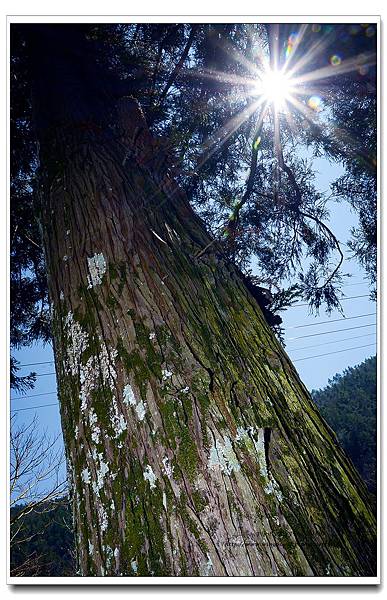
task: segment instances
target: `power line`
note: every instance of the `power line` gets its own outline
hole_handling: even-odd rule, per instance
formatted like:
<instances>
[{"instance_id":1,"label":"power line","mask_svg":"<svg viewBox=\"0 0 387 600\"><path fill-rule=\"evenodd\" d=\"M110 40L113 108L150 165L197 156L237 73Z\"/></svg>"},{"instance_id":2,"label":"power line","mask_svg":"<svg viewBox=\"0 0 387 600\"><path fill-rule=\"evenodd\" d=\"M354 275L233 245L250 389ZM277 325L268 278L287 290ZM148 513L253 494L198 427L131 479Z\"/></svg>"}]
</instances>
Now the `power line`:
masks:
<instances>
[{"instance_id":1,"label":"power line","mask_svg":"<svg viewBox=\"0 0 387 600\"><path fill-rule=\"evenodd\" d=\"M23 364L20 364L19 367L23 367L39 365L53 364L54 363L53 359L52 361L39 362Z\"/></svg>"},{"instance_id":2,"label":"power line","mask_svg":"<svg viewBox=\"0 0 387 600\"><path fill-rule=\"evenodd\" d=\"M12 400L25 399L35 397L48 395L57 394L56 390L51 392L48 392L35 394L22 396L14 397L10 399Z\"/></svg>"},{"instance_id":3,"label":"power line","mask_svg":"<svg viewBox=\"0 0 387 600\"><path fill-rule=\"evenodd\" d=\"M13 410L11 411L12 413L19 412L27 410L39 409L40 408L54 406L59 406L58 403L54 403L50 404L40 405L37 406L29 407Z\"/></svg>"},{"instance_id":4,"label":"power line","mask_svg":"<svg viewBox=\"0 0 387 600\"><path fill-rule=\"evenodd\" d=\"M376 322L372 324L365 325L349 328L343 328L338 330L334 330L330 331L311 334L290 338L289 337L287 341L292 341L297 339L301 339L305 338L312 337L320 336L329 334L343 331L356 330L354 329L364 328L372 326L376 326Z\"/></svg>"},{"instance_id":5,"label":"power line","mask_svg":"<svg viewBox=\"0 0 387 600\"><path fill-rule=\"evenodd\" d=\"M298 362L304 360L327 356L352 350L357 349L373 346L377 343L375 341L374 343L356 347L353 347L345 349L317 355L296 359L292 362Z\"/></svg>"},{"instance_id":6,"label":"power line","mask_svg":"<svg viewBox=\"0 0 387 600\"><path fill-rule=\"evenodd\" d=\"M339 299L340 301L341 302L345 300L361 298L365 298L365 297L369 298L369 294L364 294L366 295L361 295L349 297L346 297ZM304 303L300 304L295 304L290 307L291 308L298 307L307 306L311 305L308 303Z\"/></svg>"},{"instance_id":7,"label":"power line","mask_svg":"<svg viewBox=\"0 0 387 600\"><path fill-rule=\"evenodd\" d=\"M36 374L36 377L39 377L52 375L56 375L56 372L52 372L48 373L42 373Z\"/></svg>"},{"instance_id":8,"label":"power line","mask_svg":"<svg viewBox=\"0 0 387 600\"><path fill-rule=\"evenodd\" d=\"M40 377L45 376L56 375L56 372L51 372L47 373L41 373L35 374L35 377Z\"/></svg>"},{"instance_id":9,"label":"power line","mask_svg":"<svg viewBox=\"0 0 387 600\"><path fill-rule=\"evenodd\" d=\"M371 333L360 336L353 336L351 337L315 345L305 347L289 349L289 351L294 351L308 349L345 341L367 337L375 334ZM375 342L371 344L339 350L310 357L306 357L292 360L292 362L296 362L309 359L326 356L333 354L344 352L349 350L367 347L375 345L377 343ZM313 337L317 335L324 335L329 333L333 333L341 331L346 331L371 326L376 324L371 324L353 328L343 329L317 334L312 334L295 338L291 338L291 340L300 339L308 337ZM57 392L49 392L22 396L11 398L11 400L25 399L48 395L57 394ZM53 406L57 406L57 403L43 405L13 410L10 412L16 412L38 408Z\"/></svg>"},{"instance_id":10,"label":"power line","mask_svg":"<svg viewBox=\"0 0 387 600\"><path fill-rule=\"evenodd\" d=\"M368 333L370 334L366 334L358 336L353 336L345 338L339 340L335 340L318 344L310 345L305 347L297 348L291 348L287 350L290 352L292 352L301 350L314 348L327 345L333 344L340 343L345 341L358 339L375 335L375 333Z\"/></svg>"},{"instance_id":11,"label":"power line","mask_svg":"<svg viewBox=\"0 0 387 600\"><path fill-rule=\"evenodd\" d=\"M352 283L344 284L340 287L346 287L362 285L368 285L368 282L364 281L360 282L360 281Z\"/></svg>"},{"instance_id":12,"label":"power line","mask_svg":"<svg viewBox=\"0 0 387 600\"><path fill-rule=\"evenodd\" d=\"M344 352L356 349L367 348L365 347L375 346L376 342L370 344L354 347L348 348L341 350L331 352L313 356L305 357L293 360L292 362L297 362L310 359L322 357ZM47 407L55 406L59 406L58 403L52 403L48 404L12 410L13 413L28 410L32 410ZM55 391L50 393L56 393ZM12 398L15 399L17 398Z\"/></svg>"},{"instance_id":13,"label":"power line","mask_svg":"<svg viewBox=\"0 0 387 600\"><path fill-rule=\"evenodd\" d=\"M320 321L316 323L313 323L287 327L288 330L292 329L301 328L320 325L325 324L342 321L344 320L346 321L361 318L363 318L367 316L373 316L377 313L376 312L370 313L348 317L344 317L337 319L332 319L324 321Z\"/></svg>"}]
</instances>

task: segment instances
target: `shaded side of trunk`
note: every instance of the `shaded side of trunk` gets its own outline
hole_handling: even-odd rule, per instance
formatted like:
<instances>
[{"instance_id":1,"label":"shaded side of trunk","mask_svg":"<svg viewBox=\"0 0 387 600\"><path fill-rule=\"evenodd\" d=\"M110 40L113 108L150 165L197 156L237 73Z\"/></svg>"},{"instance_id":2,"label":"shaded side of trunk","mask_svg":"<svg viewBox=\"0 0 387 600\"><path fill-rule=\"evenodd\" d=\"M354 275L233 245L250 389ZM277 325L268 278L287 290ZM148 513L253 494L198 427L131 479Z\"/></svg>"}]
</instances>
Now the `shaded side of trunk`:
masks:
<instances>
[{"instance_id":1,"label":"shaded side of trunk","mask_svg":"<svg viewBox=\"0 0 387 600\"><path fill-rule=\"evenodd\" d=\"M303 384L234 268L223 261L212 248L198 260L194 257L211 242L200 221L193 213L183 193L168 178L160 176L151 160L142 164L134 136L116 137L114 128L94 117L100 113L78 79L83 104L80 118L71 111L66 123L57 118L41 129L41 220L53 314L55 354L64 435L70 475L80 570L83 575L368 575L375 572L374 555L375 525L364 484L338 446L335 437L318 414ZM62 98L66 99L67 82L74 77L71 61L63 78ZM153 144L147 134L141 137L144 144ZM106 106L106 114L112 114L115 106ZM85 119L88 101L91 119ZM55 55L54 50L47 60L49 66Z\"/></svg>"}]
</instances>

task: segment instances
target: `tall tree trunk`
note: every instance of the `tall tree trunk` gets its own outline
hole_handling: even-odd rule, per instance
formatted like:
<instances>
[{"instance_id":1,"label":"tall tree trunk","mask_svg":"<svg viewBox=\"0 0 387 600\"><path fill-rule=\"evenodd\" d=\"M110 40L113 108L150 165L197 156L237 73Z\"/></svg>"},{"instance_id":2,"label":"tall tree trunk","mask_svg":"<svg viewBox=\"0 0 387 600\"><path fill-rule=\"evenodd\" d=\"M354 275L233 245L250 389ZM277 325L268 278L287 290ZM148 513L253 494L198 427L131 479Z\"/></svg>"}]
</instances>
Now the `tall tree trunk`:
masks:
<instances>
[{"instance_id":1,"label":"tall tree trunk","mask_svg":"<svg viewBox=\"0 0 387 600\"><path fill-rule=\"evenodd\" d=\"M81 65L66 27L67 48L59 35L35 38L35 98L37 131L40 139L40 214L47 264L62 423L69 470L79 564L81 575L374 575L375 521L368 504L366 488L317 411L293 367L235 269L220 258L214 245L197 260L194 256L211 242L185 197L152 160L141 160L154 144L131 101L108 105L98 89L105 80L95 81L85 58ZM119 137L113 122L121 118Z\"/></svg>"}]
</instances>

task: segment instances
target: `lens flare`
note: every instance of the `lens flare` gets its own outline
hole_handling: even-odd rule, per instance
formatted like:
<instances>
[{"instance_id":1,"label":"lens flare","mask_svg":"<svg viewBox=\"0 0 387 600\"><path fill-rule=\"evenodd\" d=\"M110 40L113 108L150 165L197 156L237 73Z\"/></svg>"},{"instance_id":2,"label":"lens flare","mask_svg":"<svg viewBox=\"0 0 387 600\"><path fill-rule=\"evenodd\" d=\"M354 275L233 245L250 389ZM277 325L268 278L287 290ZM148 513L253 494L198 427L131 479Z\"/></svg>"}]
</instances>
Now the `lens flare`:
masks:
<instances>
[{"instance_id":1,"label":"lens flare","mask_svg":"<svg viewBox=\"0 0 387 600\"><path fill-rule=\"evenodd\" d=\"M336 66L340 65L342 61L339 55L334 55L330 57L330 62L332 66Z\"/></svg>"},{"instance_id":2,"label":"lens flare","mask_svg":"<svg viewBox=\"0 0 387 600\"><path fill-rule=\"evenodd\" d=\"M299 38L298 34L297 33L293 33L289 36L287 46L285 52L286 59L288 59L294 50Z\"/></svg>"},{"instance_id":3,"label":"lens flare","mask_svg":"<svg viewBox=\"0 0 387 600\"><path fill-rule=\"evenodd\" d=\"M257 150L261 142L261 136L258 136L253 145L254 150Z\"/></svg>"},{"instance_id":4,"label":"lens flare","mask_svg":"<svg viewBox=\"0 0 387 600\"><path fill-rule=\"evenodd\" d=\"M314 95L309 98L307 102L308 106L313 110L317 112L321 111L322 109L321 105L322 101L320 97L316 95Z\"/></svg>"},{"instance_id":5,"label":"lens flare","mask_svg":"<svg viewBox=\"0 0 387 600\"><path fill-rule=\"evenodd\" d=\"M362 76L368 75L367 74L369 69L368 68L366 65L362 65L358 67L358 73Z\"/></svg>"},{"instance_id":6,"label":"lens flare","mask_svg":"<svg viewBox=\"0 0 387 600\"><path fill-rule=\"evenodd\" d=\"M350 34L353 35L357 35L361 30L361 26L356 24L357 25L352 25L349 29Z\"/></svg>"}]
</instances>

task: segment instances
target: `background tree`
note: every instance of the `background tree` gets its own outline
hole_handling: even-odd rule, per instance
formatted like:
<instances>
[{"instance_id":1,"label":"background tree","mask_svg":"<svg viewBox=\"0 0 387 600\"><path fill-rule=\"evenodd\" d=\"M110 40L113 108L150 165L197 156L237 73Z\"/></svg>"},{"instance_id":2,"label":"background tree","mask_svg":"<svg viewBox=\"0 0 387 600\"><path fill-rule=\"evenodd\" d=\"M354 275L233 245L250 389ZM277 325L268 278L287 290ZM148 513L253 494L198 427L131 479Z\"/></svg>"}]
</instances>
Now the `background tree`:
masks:
<instances>
[{"instance_id":1,"label":"background tree","mask_svg":"<svg viewBox=\"0 0 387 600\"><path fill-rule=\"evenodd\" d=\"M372 493L376 495L377 467L376 457L377 453L377 380L376 357L372 357L356 367L346 369L343 374L336 374L324 389L312 391L312 396L323 416L336 433L339 441L350 457Z\"/></svg>"},{"instance_id":2,"label":"background tree","mask_svg":"<svg viewBox=\"0 0 387 600\"><path fill-rule=\"evenodd\" d=\"M59 507L65 503L63 496L66 489L66 482L63 476L63 470L64 458L62 449L57 444L59 438L52 438L46 434L41 435L37 434L37 423L35 418L28 424L17 424L14 414L11 419L10 438L10 526L11 576L33 576L49 572L48 564L49 558L40 539L51 525L50 520L53 512L60 513Z\"/></svg>"},{"instance_id":3,"label":"background tree","mask_svg":"<svg viewBox=\"0 0 387 600\"><path fill-rule=\"evenodd\" d=\"M257 28L231 26L103 27L49 25L17 27L16 35L25 53L40 163L37 179L35 212L40 223L45 254L63 429L71 480L78 558L82 574L256 575L261 574L370 574L374 572L374 520L363 484L317 412L234 263L243 268L249 254L248 243L272 277L281 280L300 259L303 243L317 265L302 282L316 306L324 296L332 306L336 302L333 284L339 277L336 266L328 275L324 269L331 251L340 251L337 241L323 221L324 202L311 186L309 173L287 155L277 111L267 111L275 141L271 157L259 164L257 148L273 147L273 135L262 143L266 112L256 113L260 103L237 89L254 88L243 53ZM181 181L191 180L190 194L203 215L218 217L218 241L211 237L170 174L175 161ZM202 99L205 131L210 126L210 140L195 124L180 117L177 104ZM248 206L256 217L245 221L255 227L262 222L262 230L246 237L245 250L238 246ZM156 136L149 131L143 114L129 93L138 93ZM247 146L249 171L245 185L240 184ZM229 109L242 108L242 114L228 122ZM253 201L253 185L268 203ZM195 61L196 68L183 73L184 61ZM141 52L143 42L155 42L148 53ZM177 148L178 157L170 157L169 145ZM212 189L211 202L202 199ZM162 70L173 62L168 74Z\"/></svg>"}]
</instances>

